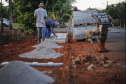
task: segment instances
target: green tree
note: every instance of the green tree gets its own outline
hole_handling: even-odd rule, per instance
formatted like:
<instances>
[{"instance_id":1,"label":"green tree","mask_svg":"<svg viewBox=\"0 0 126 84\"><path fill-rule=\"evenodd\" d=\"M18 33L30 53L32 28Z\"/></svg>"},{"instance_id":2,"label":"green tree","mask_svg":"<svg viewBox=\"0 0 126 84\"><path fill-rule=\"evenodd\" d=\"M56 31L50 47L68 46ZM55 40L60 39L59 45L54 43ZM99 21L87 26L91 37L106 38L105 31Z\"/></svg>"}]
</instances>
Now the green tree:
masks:
<instances>
[{"instance_id":1,"label":"green tree","mask_svg":"<svg viewBox=\"0 0 126 84\"><path fill-rule=\"evenodd\" d=\"M28 1L24 0L13 0L13 8L14 6L13 13L15 17L16 15L18 22L19 23L24 24L23 29L22 30L27 34L33 34L35 29L35 25L34 14L35 9L39 8L38 7L38 4L42 1L40 0L35 1L37 0L26 0Z\"/></svg>"},{"instance_id":2,"label":"green tree","mask_svg":"<svg viewBox=\"0 0 126 84\"><path fill-rule=\"evenodd\" d=\"M68 0L64 3L60 3L62 2L58 1L58 4L54 6L53 11L51 11L52 17L53 15L54 20L58 21L60 23L64 23L68 22L69 18L70 20L70 16L72 13L72 9L71 11L72 7L71 5L74 1L75 3L75 0Z\"/></svg>"},{"instance_id":3,"label":"green tree","mask_svg":"<svg viewBox=\"0 0 126 84\"><path fill-rule=\"evenodd\" d=\"M6 6L2 6L2 8L3 18L8 18L8 8ZM0 8L1 10L1 2L0 4ZM0 10L0 15L1 15L1 11Z\"/></svg>"},{"instance_id":4,"label":"green tree","mask_svg":"<svg viewBox=\"0 0 126 84\"><path fill-rule=\"evenodd\" d=\"M60 21L63 16L64 18L64 14L70 14L71 10L71 3L75 1L75 0L26 0L28 1L24 0L13 0L13 9L14 7L13 12L13 14L16 16L19 23L24 24L23 30L27 33L29 33L29 30L31 35L34 31L32 30L35 30L35 26L34 13L35 9L37 9L40 2L43 2L45 5L45 7L48 13L48 15L50 15L55 19L53 20L57 20ZM70 5L67 5L67 9L65 6L64 8L65 4L68 4ZM69 1L69 3L67 2Z\"/></svg>"},{"instance_id":5,"label":"green tree","mask_svg":"<svg viewBox=\"0 0 126 84\"><path fill-rule=\"evenodd\" d=\"M114 4L107 6L106 10L105 11L106 13L110 15L114 18L116 18L117 13L116 15L116 13L117 11Z\"/></svg>"},{"instance_id":6,"label":"green tree","mask_svg":"<svg viewBox=\"0 0 126 84\"><path fill-rule=\"evenodd\" d=\"M116 26L125 27L126 21L125 17L126 19L126 12L125 14L126 9L126 7L125 9L126 3L125 2L121 2L121 3L114 4L107 6L107 8L105 10L106 13L112 16L112 17L115 21L115 24Z\"/></svg>"},{"instance_id":7,"label":"green tree","mask_svg":"<svg viewBox=\"0 0 126 84\"><path fill-rule=\"evenodd\" d=\"M124 2L120 3L119 3L116 5L117 15L118 18L115 19L119 19L120 25L120 26L125 27L126 17L126 12L125 14L126 10L126 7L125 9L126 3Z\"/></svg>"},{"instance_id":8,"label":"green tree","mask_svg":"<svg viewBox=\"0 0 126 84\"><path fill-rule=\"evenodd\" d=\"M3 29L4 25L3 22L3 18L7 18L8 10L8 8L3 6L4 5L0 3L0 11L1 21L0 25L1 23L0 27L1 25L1 31L0 32L3 33Z\"/></svg>"}]
</instances>

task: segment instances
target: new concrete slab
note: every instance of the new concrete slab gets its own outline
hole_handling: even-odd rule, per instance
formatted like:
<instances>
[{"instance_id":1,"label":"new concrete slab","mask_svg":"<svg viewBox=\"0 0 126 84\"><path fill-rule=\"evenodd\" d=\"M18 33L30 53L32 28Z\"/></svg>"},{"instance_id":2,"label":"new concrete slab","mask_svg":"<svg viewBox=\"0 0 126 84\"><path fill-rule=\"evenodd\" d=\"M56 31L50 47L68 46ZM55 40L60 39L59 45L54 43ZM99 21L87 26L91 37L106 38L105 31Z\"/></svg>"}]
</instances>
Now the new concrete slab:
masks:
<instances>
[{"instance_id":1,"label":"new concrete slab","mask_svg":"<svg viewBox=\"0 0 126 84\"><path fill-rule=\"evenodd\" d=\"M37 48L33 50L34 51L24 53L19 55L20 57L27 58L41 59L47 59L56 58L63 55L64 54L61 54L56 52L51 48L63 48L63 46L60 46L55 43L57 42L55 42L51 39L46 39L46 40L41 42L40 44L33 46L33 47Z\"/></svg>"},{"instance_id":2,"label":"new concrete slab","mask_svg":"<svg viewBox=\"0 0 126 84\"><path fill-rule=\"evenodd\" d=\"M53 40L53 41L57 43L65 43L66 35L66 33L57 33L55 34L59 37L55 38L57 37L51 39ZM50 35L53 36L53 34Z\"/></svg>"}]
</instances>

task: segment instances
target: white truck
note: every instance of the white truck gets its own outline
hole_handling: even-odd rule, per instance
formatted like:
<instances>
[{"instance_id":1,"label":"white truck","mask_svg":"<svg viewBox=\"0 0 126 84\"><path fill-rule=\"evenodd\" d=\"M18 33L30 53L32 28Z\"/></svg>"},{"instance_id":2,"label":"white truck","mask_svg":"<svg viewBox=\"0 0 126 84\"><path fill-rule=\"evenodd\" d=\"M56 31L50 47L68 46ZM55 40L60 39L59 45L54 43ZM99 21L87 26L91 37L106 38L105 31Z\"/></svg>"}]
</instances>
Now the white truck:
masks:
<instances>
[{"instance_id":1,"label":"white truck","mask_svg":"<svg viewBox=\"0 0 126 84\"><path fill-rule=\"evenodd\" d=\"M92 44L93 35L97 40L98 42L98 37L95 37L99 35L98 30L97 23L104 24L108 23L107 24L109 23L109 21L106 13L97 13L97 11L95 10L86 10L84 11L73 11L73 18L72 22L73 28L72 27L73 35L73 39L76 40L80 40L84 39L89 38L88 40L90 40Z\"/></svg>"}]
</instances>

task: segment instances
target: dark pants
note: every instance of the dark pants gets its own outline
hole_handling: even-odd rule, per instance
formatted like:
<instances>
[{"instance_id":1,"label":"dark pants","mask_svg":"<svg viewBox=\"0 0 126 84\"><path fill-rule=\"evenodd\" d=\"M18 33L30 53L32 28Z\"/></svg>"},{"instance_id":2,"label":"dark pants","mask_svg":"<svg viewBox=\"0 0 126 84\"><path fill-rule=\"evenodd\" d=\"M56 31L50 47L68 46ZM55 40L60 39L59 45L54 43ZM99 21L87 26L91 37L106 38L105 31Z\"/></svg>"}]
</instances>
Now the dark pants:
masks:
<instances>
[{"instance_id":1,"label":"dark pants","mask_svg":"<svg viewBox=\"0 0 126 84\"><path fill-rule=\"evenodd\" d=\"M42 34L42 40L44 41L45 40L45 36L46 28L44 27L37 27L38 33L38 41L41 42L41 32Z\"/></svg>"},{"instance_id":2,"label":"dark pants","mask_svg":"<svg viewBox=\"0 0 126 84\"><path fill-rule=\"evenodd\" d=\"M46 27L45 37L51 37L51 28L50 27ZM47 34L47 32L48 32L48 33Z\"/></svg>"}]
</instances>

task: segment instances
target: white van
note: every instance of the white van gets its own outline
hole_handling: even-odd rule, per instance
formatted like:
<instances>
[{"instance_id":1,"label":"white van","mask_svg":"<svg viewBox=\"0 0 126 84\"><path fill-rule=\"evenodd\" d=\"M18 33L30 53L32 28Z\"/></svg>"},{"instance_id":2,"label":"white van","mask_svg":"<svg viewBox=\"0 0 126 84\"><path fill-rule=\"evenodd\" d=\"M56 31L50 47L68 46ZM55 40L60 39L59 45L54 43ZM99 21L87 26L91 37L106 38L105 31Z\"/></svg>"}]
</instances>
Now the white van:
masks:
<instances>
[{"instance_id":1,"label":"white van","mask_svg":"<svg viewBox=\"0 0 126 84\"><path fill-rule=\"evenodd\" d=\"M9 26L9 20L7 18L3 18L3 25L5 26ZM1 24L1 17L0 19L0 26Z\"/></svg>"}]
</instances>

